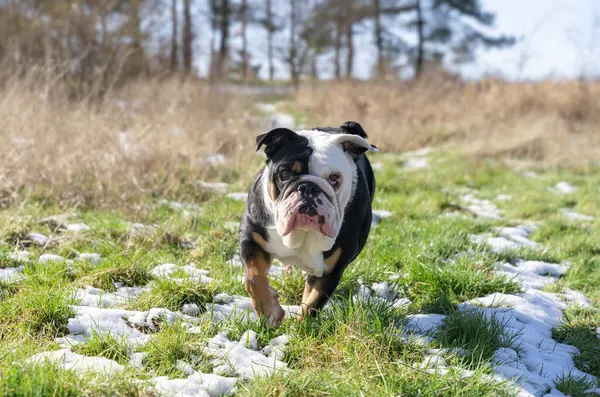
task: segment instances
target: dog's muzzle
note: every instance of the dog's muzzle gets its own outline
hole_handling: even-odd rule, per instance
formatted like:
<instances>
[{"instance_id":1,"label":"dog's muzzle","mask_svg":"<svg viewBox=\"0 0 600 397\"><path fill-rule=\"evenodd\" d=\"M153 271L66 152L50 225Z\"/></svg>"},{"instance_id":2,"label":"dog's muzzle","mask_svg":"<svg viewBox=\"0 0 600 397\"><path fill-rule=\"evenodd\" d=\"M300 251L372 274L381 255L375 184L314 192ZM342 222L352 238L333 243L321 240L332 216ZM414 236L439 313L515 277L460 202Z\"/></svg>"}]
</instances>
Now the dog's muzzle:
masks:
<instances>
[{"instance_id":1,"label":"dog's muzzle","mask_svg":"<svg viewBox=\"0 0 600 397\"><path fill-rule=\"evenodd\" d=\"M296 185L294 190L287 194L281 205L283 211L280 212L280 222L277 223L282 227L279 231L282 236L286 236L296 230L302 230L307 231L311 230L319 232L325 236L331 237L335 237L334 228L332 224L335 218L335 207L332 203L332 199L315 183L311 181L302 181Z\"/></svg>"}]
</instances>

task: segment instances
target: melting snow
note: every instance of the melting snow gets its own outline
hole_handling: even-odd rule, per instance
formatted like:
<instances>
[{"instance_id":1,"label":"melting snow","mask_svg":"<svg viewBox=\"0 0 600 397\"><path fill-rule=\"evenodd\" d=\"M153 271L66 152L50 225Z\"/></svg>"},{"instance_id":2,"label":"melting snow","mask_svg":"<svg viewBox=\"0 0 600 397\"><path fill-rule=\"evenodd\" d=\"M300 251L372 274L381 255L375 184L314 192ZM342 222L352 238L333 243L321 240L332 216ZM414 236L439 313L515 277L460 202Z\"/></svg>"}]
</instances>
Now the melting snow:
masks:
<instances>
[{"instance_id":1,"label":"melting snow","mask_svg":"<svg viewBox=\"0 0 600 397\"><path fill-rule=\"evenodd\" d=\"M79 233L83 232L88 231L91 229L88 225L81 223L76 223L72 224L69 224L65 225L66 232L67 231L73 233Z\"/></svg>"},{"instance_id":2,"label":"melting snow","mask_svg":"<svg viewBox=\"0 0 600 397\"><path fill-rule=\"evenodd\" d=\"M561 209L561 213L567 218L577 221L587 222L591 222L595 220L595 217L588 215L582 214L571 210L565 209Z\"/></svg>"},{"instance_id":3,"label":"melting snow","mask_svg":"<svg viewBox=\"0 0 600 397\"><path fill-rule=\"evenodd\" d=\"M536 249L542 248L539 244L533 241L528 238L531 233L535 229L535 225L521 225L516 227L511 227L495 228L496 232L501 236L497 237L493 237L482 235L469 235L469 240L475 244L485 244L493 253L504 253L525 248Z\"/></svg>"},{"instance_id":4,"label":"melting snow","mask_svg":"<svg viewBox=\"0 0 600 397\"><path fill-rule=\"evenodd\" d=\"M195 182L196 186L197 186L202 189L208 190L220 193L226 193L229 187L229 184L222 182L210 182L200 181L200 180Z\"/></svg>"},{"instance_id":5,"label":"melting snow","mask_svg":"<svg viewBox=\"0 0 600 397\"><path fill-rule=\"evenodd\" d=\"M39 233L30 233L26 236L26 240L30 242L31 244L39 246L44 246L48 245L51 241L49 237Z\"/></svg>"},{"instance_id":6,"label":"melting snow","mask_svg":"<svg viewBox=\"0 0 600 397\"><path fill-rule=\"evenodd\" d=\"M229 198L236 201L246 202L247 201L248 193L242 192L231 192L233 193L228 193L227 196Z\"/></svg>"},{"instance_id":7,"label":"melting snow","mask_svg":"<svg viewBox=\"0 0 600 397\"><path fill-rule=\"evenodd\" d=\"M169 263L167 264L162 264L155 267L151 272L153 276L161 278L168 278L177 281L182 282L185 280L182 278L176 278L171 275L176 272L180 272L187 275L190 281L193 281L205 284L214 280L206 276L209 272L207 270L197 269L194 265L190 264L182 266L179 266L175 264Z\"/></svg>"},{"instance_id":8,"label":"melting snow","mask_svg":"<svg viewBox=\"0 0 600 397\"><path fill-rule=\"evenodd\" d=\"M17 280L22 277L22 271L24 270L25 266L20 266L16 268L8 268L0 269L0 281L8 282Z\"/></svg>"},{"instance_id":9,"label":"melting snow","mask_svg":"<svg viewBox=\"0 0 600 397\"><path fill-rule=\"evenodd\" d=\"M218 397L232 394L235 389L237 378L232 378L211 374L207 374L194 371L188 378L182 379L170 379L166 376L153 378L150 380L154 385L156 391L162 396L185 397Z\"/></svg>"},{"instance_id":10,"label":"melting snow","mask_svg":"<svg viewBox=\"0 0 600 397\"><path fill-rule=\"evenodd\" d=\"M481 218L492 219L501 219L501 213L498 209L495 204L488 200L479 199L471 194L467 194L461 197L461 201L464 202L466 210Z\"/></svg>"},{"instance_id":11,"label":"melting snow","mask_svg":"<svg viewBox=\"0 0 600 397\"><path fill-rule=\"evenodd\" d=\"M90 286L85 287L85 288L77 290L75 294L75 299L78 301L80 305L94 307L106 308L126 304L128 303L140 295L147 287L144 288L140 287L120 287L114 292L107 292L99 288L95 288Z\"/></svg>"},{"instance_id":12,"label":"melting snow","mask_svg":"<svg viewBox=\"0 0 600 397\"><path fill-rule=\"evenodd\" d=\"M213 373L220 375L238 375L243 378L250 379L259 376L268 376L279 370L283 370L287 369L287 365L281 360L288 342L288 337L284 335L272 340L269 345L260 352L246 348L243 343L228 340L226 332L221 332L209 340L208 344L204 349L204 353L212 358L212 363L214 366Z\"/></svg>"},{"instance_id":13,"label":"melting snow","mask_svg":"<svg viewBox=\"0 0 600 397\"><path fill-rule=\"evenodd\" d=\"M551 190L559 193L566 194L571 194L577 191L579 189L565 181L561 181L556 184Z\"/></svg>"},{"instance_id":14,"label":"melting snow","mask_svg":"<svg viewBox=\"0 0 600 397\"><path fill-rule=\"evenodd\" d=\"M27 360L28 363L39 364L49 362L60 366L66 370L72 370L76 372L97 373L107 376L123 371L123 366L117 363L116 361L101 357L90 357L81 355L73 352L69 349L64 348L60 350L40 353L34 355Z\"/></svg>"},{"instance_id":15,"label":"melting snow","mask_svg":"<svg viewBox=\"0 0 600 397\"><path fill-rule=\"evenodd\" d=\"M100 254L96 253L82 253L77 256L75 260L78 261L89 261L91 264L95 265L99 264L102 260L102 258Z\"/></svg>"}]
</instances>

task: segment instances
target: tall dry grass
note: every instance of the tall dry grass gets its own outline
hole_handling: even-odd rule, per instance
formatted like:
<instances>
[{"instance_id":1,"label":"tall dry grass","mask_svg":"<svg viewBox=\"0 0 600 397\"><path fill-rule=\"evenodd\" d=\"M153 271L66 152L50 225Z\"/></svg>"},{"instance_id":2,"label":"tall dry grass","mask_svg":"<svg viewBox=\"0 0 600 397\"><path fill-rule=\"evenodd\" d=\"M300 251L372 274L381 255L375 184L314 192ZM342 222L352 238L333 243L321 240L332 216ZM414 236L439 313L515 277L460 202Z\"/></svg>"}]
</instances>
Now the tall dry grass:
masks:
<instances>
[{"instance_id":1,"label":"tall dry grass","mask_svg":"<svg viewBox=\"0 0 600 397\"><path fill-rule=\"evenodd\" d=\"M239 176L249 177L260 163L253 154L253 138L264 126L253 109L255 103L264 99L218 92L199 81L161 80L140 80L106 93L102 100L95 97L74 100L64 82L30 74L26 78L10 79L0 86L0 206L35 196L81 205L98 205L150 195L175 196L200 194L193 188L195 179L235 181ZM304 87L286 105L305 115L310 125L336 125L347 120L355 120L363 124L375 144L388 153L409 150L425 146L436 146L460 150L470 155L519 158L554 165L589 166L600 159L600 83L544 82L536 84L510 84L492 80L468 83L432 76L418 83L347 83L322 85L318 88ZM208 155L221 153L229 157L228 167L214 167L205 161Z\"/></svg>"},{"instance_id":2,"label":"tall dry grass","mask_svg":"<svg viewBox=\"0 0 600 397\"><path fill-rule=\"evenodd\" d=\"M425 146L440 146L479 156L509 157L555 165L590 166L600 161L600 82L570 82L508 83L491 79L477 82L465 82L436 75L431 75L418 82L354 83L333 84L326 87L313 88L307 87L299 92L295 104L302 112L310 115L311 121L324 125L336 125L345 120L355 120L362 123L374 143L386 151L403 151Z\"/></svg>"},{"instance_id":3,"label":"tall dry grass","mask_svg":"<svg viewBox=\"0 0 600 397\"><path fill-rule=\"evenodd\" d=\"M213 174L222 172L206 163L207 156L216 153L244 153L240 148L252 145L252 131L257 129L252 123L252 98L216 94L199 82L161 81L138 81L107 95L102 101L68 100L68 89L62 90L60 85L49 87L32 78L24 80L13 80L0 89L0 140L2 148L0 152L0 205L37 195L82 204L118 199L125 200L148 194L163 195L189 187L196 178L227 177ZM232 156L229 163L236 169L244 162L244 156Z\"/></svg>"}]
</instances>

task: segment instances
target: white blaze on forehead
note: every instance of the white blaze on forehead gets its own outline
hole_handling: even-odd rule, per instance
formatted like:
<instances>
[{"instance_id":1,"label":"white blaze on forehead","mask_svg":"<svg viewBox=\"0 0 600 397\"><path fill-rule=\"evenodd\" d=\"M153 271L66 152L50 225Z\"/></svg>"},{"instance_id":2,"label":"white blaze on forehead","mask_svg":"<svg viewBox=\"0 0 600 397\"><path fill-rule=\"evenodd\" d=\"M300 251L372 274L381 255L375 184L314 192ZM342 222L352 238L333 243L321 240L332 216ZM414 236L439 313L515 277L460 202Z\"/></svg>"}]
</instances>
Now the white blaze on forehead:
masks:
<instances>
[{"instance_id":1,"label":"white blaze on forehead","mask_svg":"<svg viewBox=\"0 0 600 397\"><path fill-rule=\"evenodd\" d=\"M342 148L340 143L335 140L341 135L332 134L317 130L303 130L296 133L309 139L309 145L313 150L309 159L308 170L310 174L323 179L323 182L333 172L339 173L342 177L341 185L335 192L341 214L342 214L352 195L352 188L356 175L356 165L352 159Z\"/></svg>"}]
</instances>

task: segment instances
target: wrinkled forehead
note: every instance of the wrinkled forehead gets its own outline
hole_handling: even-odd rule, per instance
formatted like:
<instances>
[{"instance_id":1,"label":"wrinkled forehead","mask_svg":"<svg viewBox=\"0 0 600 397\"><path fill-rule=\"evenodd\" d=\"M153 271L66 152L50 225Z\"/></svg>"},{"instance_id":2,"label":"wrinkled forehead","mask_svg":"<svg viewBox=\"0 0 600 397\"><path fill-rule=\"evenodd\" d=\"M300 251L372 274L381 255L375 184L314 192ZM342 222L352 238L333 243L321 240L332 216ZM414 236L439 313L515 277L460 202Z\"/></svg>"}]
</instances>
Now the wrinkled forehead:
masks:
<instances>
[{"instance_id":1,"label":"wrinkled forehead","mask_svg":"<svg viewBox=\"0 0 600 397\"><path fill-rule=\"evenodd\" d=\"M309 160L309 172L314 175L322 176L329 171L334 170L343 172L350 167L349 160L340 145L334 142L334 135L328 132L317 130L303 130L296 133L307 138L309 147L313 150Z\"/></svg>"}]
</instances>

